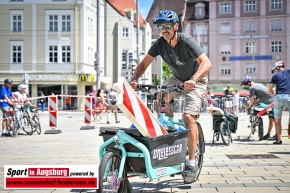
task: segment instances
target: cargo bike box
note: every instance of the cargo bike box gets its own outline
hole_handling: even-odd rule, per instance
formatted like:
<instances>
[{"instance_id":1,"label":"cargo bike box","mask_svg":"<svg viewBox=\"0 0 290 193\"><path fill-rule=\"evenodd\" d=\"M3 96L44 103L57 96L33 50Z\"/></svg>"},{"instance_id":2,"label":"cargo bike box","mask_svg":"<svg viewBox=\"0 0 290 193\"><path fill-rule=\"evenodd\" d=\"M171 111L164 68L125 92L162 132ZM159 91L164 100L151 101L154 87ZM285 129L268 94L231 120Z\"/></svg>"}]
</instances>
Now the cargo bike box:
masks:
<instances>
[{"instance_id":1,"label":"cargo bike box","mask_svg":"<svg viewBox=\"0 0 290 193\"><path fill-rule=\"evenodd\" d=\"M188 140L187 135L190 130L188 130L181 132L168 133L168 134L155 137L144 137L137 129L114 127L100 127L100 134L103 138L104 142L115 135L116 135L119 130L123 130L127 134L131 136L138 141L143 144L147 147L150 154L150 158L152 167L154 168L162 166L167 166L176 164L181 163L186 161L187 145ZM139 158L127 157L127 163L137 172L146 172L146 170L144 158ZM130 143L124 145L127 152L140 152L142 151ZM114 142L105 148L108 150L116 145Z\"/></svg>"}]
</instances>

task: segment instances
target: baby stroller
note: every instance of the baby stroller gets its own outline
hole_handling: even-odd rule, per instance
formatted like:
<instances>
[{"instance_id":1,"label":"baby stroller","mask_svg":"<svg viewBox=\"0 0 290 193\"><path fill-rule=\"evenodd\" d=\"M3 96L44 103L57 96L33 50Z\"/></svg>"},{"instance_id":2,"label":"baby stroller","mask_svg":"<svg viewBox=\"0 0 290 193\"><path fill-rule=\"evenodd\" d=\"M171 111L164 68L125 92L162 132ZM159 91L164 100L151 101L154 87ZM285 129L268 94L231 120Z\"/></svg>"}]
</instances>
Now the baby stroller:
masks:
<instances>
[{"instance_id":1,"label":"baby stroller","mask_svg":"<svg viewBox=\"0 0 290 193\"><path fill-rule=\"evenodd\" d=\"M217 107L211 106L207 108L207 111L212 114L213 120L213 131L214 129L213 139L212 143L214 144L216 138L216 141L220 141L219 140L220 135L223 142L226 146L229 146L232 141L232 133L236 133L238 122L238 118L235 114L229 113L227 113L219 108Z\"/></svg>"}]
</instances>

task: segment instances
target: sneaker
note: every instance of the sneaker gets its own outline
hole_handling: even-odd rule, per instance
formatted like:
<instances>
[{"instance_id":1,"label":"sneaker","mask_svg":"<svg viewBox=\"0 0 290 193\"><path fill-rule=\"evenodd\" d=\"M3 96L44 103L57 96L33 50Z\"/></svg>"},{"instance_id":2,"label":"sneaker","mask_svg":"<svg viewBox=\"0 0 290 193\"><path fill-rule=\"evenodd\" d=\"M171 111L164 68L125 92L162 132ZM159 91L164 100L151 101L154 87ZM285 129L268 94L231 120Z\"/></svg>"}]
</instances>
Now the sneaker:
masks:
<instances>
[{"instance_id":1,"label":"sneaker","mask_svg":"<svg viewBox=\"0 0 290 193\"><path fill-rule=\"evenodd\" d=\"M273 136L268 138L268 140L273 140L277 141L278 138L277 135L275 135Z\"/></svg>"},{"instance_id":2,"label":"sneaker","mask_svg":"<svg viewBox=\"0 0 290 193\"><path fill-rule=\"evenodd\" d=\"M263 140L266 140L270 138L270 134L268 132L263 138Z\"/></svg>"},{"instance_id":3,"label":"sneaker","mask_svg":"<svg viewBox=\"0 0 290 193\"><path fill-rule=\"evenodd\" d=\"M116 121L116 123L120 123L120 121Z\"/></svg>"},{"instance_id":4,"label":"sneaker","mask_svg":"<svg viewBox=\"0 0 290 193\"><path fill-rule=\"evenodd\" d=\"M107 120L107 124L110 124L109 120L108 122Z\"/></svg>"},{"instance_id":5,"label":"sneaker","mask_svg":"<svg viewBox=\"0 0 290 193\"><path fill-rule=\"evenodd\" d=\"M277 141L279 140L276 141L272 144L277 144L281 145L282 143L282 141Z\"/></svg>"},{"instance_id":6,"label":"sneaker","mask_svg":"<svg viewBox=\"0 0 290 193\"><path fill-rule=\"evenodd\" d=\"M197 169L197 167L196 166L192 166L186 165L185 169L182 174L184 180L184 184L190 184L196 181Z\"/></svg>"}]
</instances>

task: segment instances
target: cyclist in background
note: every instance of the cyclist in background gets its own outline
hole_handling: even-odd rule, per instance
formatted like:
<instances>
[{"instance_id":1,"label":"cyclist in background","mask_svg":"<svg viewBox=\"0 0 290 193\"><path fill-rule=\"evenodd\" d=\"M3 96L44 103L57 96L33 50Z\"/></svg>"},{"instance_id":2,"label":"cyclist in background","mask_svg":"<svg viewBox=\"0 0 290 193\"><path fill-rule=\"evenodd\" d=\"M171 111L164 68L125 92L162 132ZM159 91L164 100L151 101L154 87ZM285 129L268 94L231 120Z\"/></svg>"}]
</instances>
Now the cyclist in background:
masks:
<instances>
[{"instance_id":1,"label":"cyclist in background","mask_svg":"<svg viewBox=\"0 0 290 193\"><path fill-rule=\"evenodd\" d=\"M27 101L27 97L26 90L27 86L24 84L20 84L18 87L18 91L13 93L13 95L16 100L15 104L15 108L14 108L18 123L21 129L22 124L21 120L23 112L23 108L27 105L31 107L35 108L36 106L32 104L28 99Z\"/></svg>"},{"instance_id":2,"label":"cyclist in background","mask_svg":"<svg viewBox=\"0 0 290 193\"><path fill-rule=\"evenodd\" d=\"M267 87L260 83L254 83L254 82L250 76L245 76L247 77L244 77L242 82L241 85L246 85L244 86L249 87L250 97L250 103L246 108L245 110L249 111L254 104L258 102L264 103L267 106L274 101L274 97L269 93ZM277 139L277 135L273 135L275 136L271 137L270 134L274 124L274 115L271 113L269 113L269 123L268 130L267 134L263 137L263 140L275 140ZM258 100L257 102L255 98L259 99Z\"/></svg>"},{"instance_id":3,"label":"cyclist in background","mask_svg":"<svg viewBox=\"0 0 290 193\"><path fill-rule=\"evenodd\" d=\"M184 94L185 98L184 116L186 127L191 130L188 135L188 140L189 160L183 173L184 181L187 184L195 181L196 173L197 169L195 161L195 156L198 139L198 129L196 124L196 120L199 116L201 106L207 86L207 75L212 65L207 55L203 52L201 48L191 36L183 33L178 33L179 21L177 14L173 11L169 10L165 10L160 12L154 20L154 24L156 24L162 36L157 39L135 70L130 83L133 89L137 88L137 82L150 64L159 54L162 58L171 68L174 73L165 81L163 85L184 84L185 93L178 92L174 93L170 93L165 97L168 104L174 99ZM166 108L166 114L171 115L169 108ZM160 94L158 98L160 101Z\"/></svg>"},{"instance_id":4,"label":"cyclist in background","mask_svg":"<svg viewBox=\"0 0 290 193\"><path fill-rule=\"evenodd\" d=\"M13 105L13 102L10 100L12 96L12 90L11 92L12 83L13 83L12 79L7 78L7 79L4 80L4 84L1 88L0 93L0 100L7 100L4 102L0 102L0 107L2 111L3 116L2 125L2 136L11 136L9 132L8 132L6 127L7 123L7 116L6 114L10 107L10 105Z\"/></svg>"}]
</instances>

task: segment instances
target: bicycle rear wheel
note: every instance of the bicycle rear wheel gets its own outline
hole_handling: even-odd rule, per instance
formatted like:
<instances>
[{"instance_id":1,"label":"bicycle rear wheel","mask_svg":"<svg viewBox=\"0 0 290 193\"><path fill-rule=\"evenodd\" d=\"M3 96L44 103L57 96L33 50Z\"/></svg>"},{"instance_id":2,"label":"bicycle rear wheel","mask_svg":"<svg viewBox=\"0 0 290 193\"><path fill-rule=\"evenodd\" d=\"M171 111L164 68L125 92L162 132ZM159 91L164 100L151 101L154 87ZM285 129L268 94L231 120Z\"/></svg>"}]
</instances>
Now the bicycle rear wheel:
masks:
<instances>
[{"instance_id":1,"label":"bicycle rear wheel","mask_svg":"<svg viewBox=\"0 0 290 193\"><path fill-rule=\"evenodd\" d=\"M258 129L259 141L262 141L263 140L264 130L263 123L263 119L260 117L259 116L258 123Z\"/></svg>"},{"instance_id":2,"label":"bicycle rear wheel","mask_svg":"<svg viewBox=\"0 0 290 193\"><path fill-rule=\"evenodd\" d=\"M231 142L231 132L228 128L228 124L224 121L220 124L220 132L223 143L227 146L229 146Z\"/></svg>"},{"instance_id":3,"label":"bicycle rear wheel","mask_svg":"<svg viewBox=\"0 0 290 193\"><path fill-rule=\"evenodd\" d=\"M111 150L106 153L102 159L99 168L99 188L96 192L101 193L112 192L117 193L128 192L125 190L131 187L129 182L127 178L126 180L127 175L127 171L126 164L125 164L123 172L121 181L118 181L118 176L120 167L121 157L120 153Z\"/></svg>"},{"instance_id":4,"label":"bicycle rear wheel","mask_svg":"<svg viewBox=\"0 0 290 193\"><path fill-rule=\"evenodd\" d=\"M205 144L203 132L202 128L200 124L201 123L196 122L198 129L198 142L196 152L195 158L197 167L197 174L195 180L196 181L197 181L201 171L203 163L203 158L205 151Z\"/></svg>"},{"instance_id":5,"label":"bicycle rear wheel","mask_svg":"<svg viewBox=\"0 0 290 193\"><path fill-rule=\"evenodd\" d=\"M24 132L28 135L32 135L33 131L32 125L30 121L31 120L27 118L29 117L24 116L22 119L22 127Z\"/></svg>"}]
</instances>

